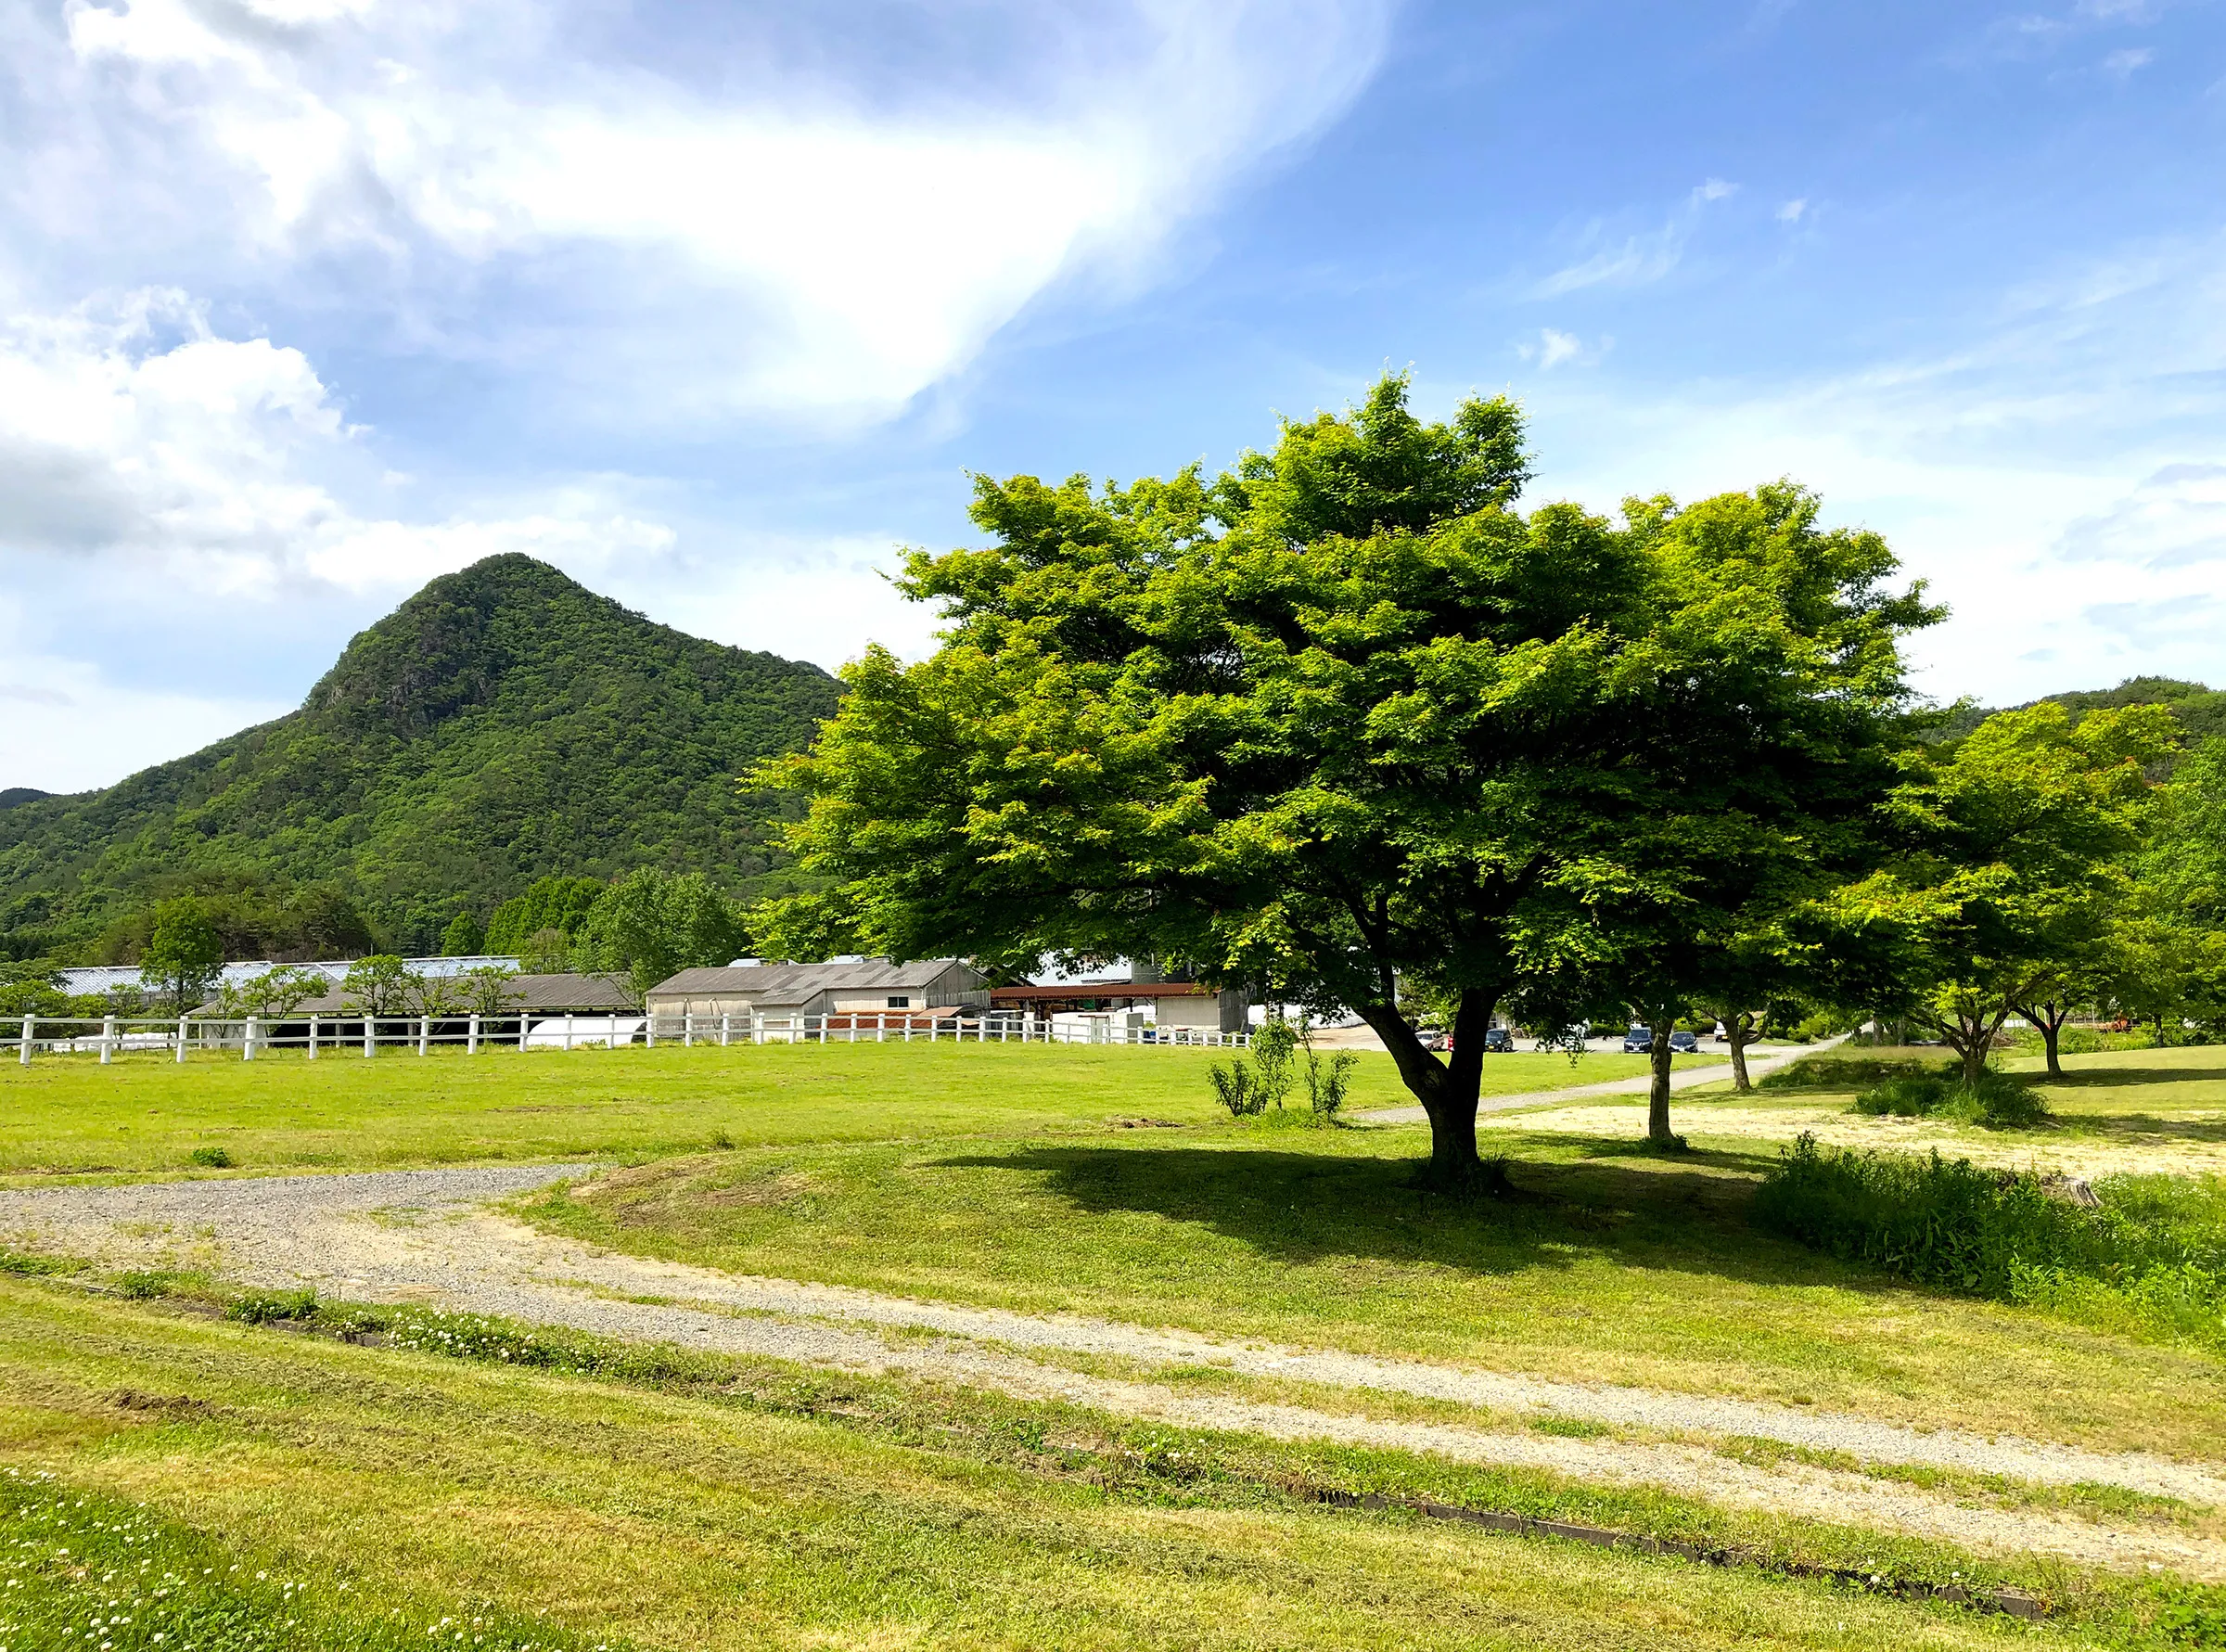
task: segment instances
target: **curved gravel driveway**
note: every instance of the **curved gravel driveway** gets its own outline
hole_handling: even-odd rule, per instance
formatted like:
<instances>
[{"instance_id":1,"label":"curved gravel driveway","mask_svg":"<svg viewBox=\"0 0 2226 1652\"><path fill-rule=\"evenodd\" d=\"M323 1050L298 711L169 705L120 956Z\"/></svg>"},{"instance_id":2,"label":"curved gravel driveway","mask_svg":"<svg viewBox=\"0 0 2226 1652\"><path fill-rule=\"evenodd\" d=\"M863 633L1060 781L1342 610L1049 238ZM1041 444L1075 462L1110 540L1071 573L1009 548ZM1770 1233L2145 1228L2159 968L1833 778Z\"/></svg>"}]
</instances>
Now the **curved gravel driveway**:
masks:
<instances>
[{"instance_id":1,"label":"curved gravel driveway","mask_svg":"<svg viewBox=\"0 0 2226 1652\"><path fill-rule=\"evenodd\" d=\"M1030 1358L1024 1351L1120 1356L1150 1365L1215 1365L1236 1374L1425 1397L1508 1413L1776 1440L1886 1464L1935 1466L2046 1484L2094 1483L2226 1507L2226 1467L1944 1430L1924 1433L1882 1420L1698 1395L1570 1383L1346 1352L1227 1342L1177 1329L927 1302L797 1281L736 1275L608 1252L544 1234L482 1207L592 1168L556 1164L0 1191L0 1230L11 1242L122 1265L201 1265L249 1285L309 1286L337 1299L434 1304L628 1338L861 1370L892 1371L1027 1395L1060 1397L1118 1414L1190 1426L1433 1452L1466 1461L1541 1467L1593 1479L1648 1484L1725 1502L1916 1532L1981 1548L2038 1551L2122 1569L2162 1563L2189 1575L2226 1580L2226 1543L2155 1527L2037 1510L1963 1505L1951 1493L1793 1464L1751 1467L1696 1445L1564 1438L1534 1432L1370 1418L1087 1375Z\"/></svg>"}]
</instances>

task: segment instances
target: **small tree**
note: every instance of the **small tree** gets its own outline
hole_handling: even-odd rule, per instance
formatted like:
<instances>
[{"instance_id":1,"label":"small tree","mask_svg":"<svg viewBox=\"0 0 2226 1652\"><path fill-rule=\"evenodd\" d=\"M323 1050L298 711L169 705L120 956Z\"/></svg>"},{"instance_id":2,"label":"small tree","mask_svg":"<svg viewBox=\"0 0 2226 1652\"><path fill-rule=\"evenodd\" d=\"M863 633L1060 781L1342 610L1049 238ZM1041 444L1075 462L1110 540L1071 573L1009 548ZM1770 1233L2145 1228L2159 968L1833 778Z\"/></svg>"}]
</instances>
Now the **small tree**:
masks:
<instances>
[{"instance_id":1,"label":"small tree","mask_svg":"<svg viewBox=\"0 0 2226 1652\"><path fill-rule=\"evenodd\" d=\"M291 1015L301 1005L331 990L331 979L321 970L288 966L269 969L237 984L227 984L220 993L219 1004L224 1016L278 1018Z\"/></svg>"},{"instance_id":2,"label":"small tree","mask_svg":"<svg viewBox=\"0 0 2226 1652\"><path fill-rule=\"evenodd\" d=\"M1837 902L1852 926L1884 935L1900 951L1906 1015L1955 1051L1966 1082L1977 1083L2002 1028L2021 1005L2059 1004L2080 989L2072 984L2097 966L2109 930L2129 902L2129 859L2141 841L2152 788L2148 771L2177 745L2176 721L2162 706L2131 706L2073 718L2060 704L2045 703L1995 714L1953 748L1910 754L1908 776L1887 806L1905 850L1889 868L1844 890Z\"/></svg>"},{"instance_id":3,"label":"small tree","mask_svg":"<svg viewBox=\"0 0 2226 1652\"><path fill-rule=\"evenodd\" d=\"M185 895L159 904L152 931L141 957L141 981L148 992L169 999L174 1013L182 1015L205 1000L221 974L224 959L224 947L216 927L197 898Z\"/></svg>"},{"instance_id":4,"label":"small tree","mask_svg":"<svg viewBox=\"0 0 2226 1652\"><path fill-rule=\"evenodd\" d=\"M463 1004L463 991L456 978L444 973L411 972L403 985L402 1001L410 1013L422 1018L440 1018L456 1013Z\"/></svg>"},{"instance_id":5,"label":"small tree","mask_svg":"<svg viewBox=\"0 0 2226 1652\"><path fill-rule=\"evenodd\" d=\"M1251 1047L1259 1090L1265 1103L1280 1109L1294 1082L1294 1059L1299 1040L1297 1032L1279 1009L1269 1014L1252 1041Z\"/></svg>"},{"instance_id":6,"label":"small tree","mask_svg":"<svg viewBox=\"0 0 2226 1652\"><path fill-rule=\"evenodd\" d=\"M353 961L342 981L342 991L351 1007L370 1018L403 1015L409 1009L417 977L403 958L390 954L375 954Z\"/></svg>"},{"instance_id":7,"label":"small tree","mask_svg":"<svg viewBox=\"0 0 2226 1652\"><path fill-rule=\"evenodd\" d=\"M459 1007L466 1012L486 1018L498 1018L508 1015L522 1003L522 994L515 984L518 971L500 966L480 966L454 977Z\"/></svg>"},{"instance_id":8,"label":"small tree","mask_svg":"<svg viewBox=\"0 0 2226 1652\"><path fill-rule=\"evenodd\" d=\"M519 968L525 974L547 974L563 972L570 967L570 944L564 931L554 926L533 932L518 944Z\"/></svg>"},{"instance_id":9,"label":"small tree","mask_svg":"<svg viewBox=\"0 0 2226 1652\"><path fill-rule=\"evenodd\" d=\"M478 919L469 911L457 913L449 922L442 936L441 952L443 956L467 956L479 954L483 944L484 935Z\"/></svg>"}]
</instances>

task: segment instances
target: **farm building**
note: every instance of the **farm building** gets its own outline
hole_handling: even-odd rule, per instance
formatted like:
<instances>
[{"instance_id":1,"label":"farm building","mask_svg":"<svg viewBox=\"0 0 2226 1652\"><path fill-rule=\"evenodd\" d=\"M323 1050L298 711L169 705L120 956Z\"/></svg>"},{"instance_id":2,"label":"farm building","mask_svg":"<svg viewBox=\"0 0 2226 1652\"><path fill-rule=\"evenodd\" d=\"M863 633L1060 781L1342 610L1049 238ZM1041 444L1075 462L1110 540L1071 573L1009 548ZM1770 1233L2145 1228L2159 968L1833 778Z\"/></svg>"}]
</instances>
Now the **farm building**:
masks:
<instances>
[{"instance_id":1,"label":"farm building","mask_svg":"<svg viewBox=\"0 0 2226 1652\"><path fill-rule=\"evenodd\" d=\"M1178 1031L1235 1033L1247 1031L1249 996L1241 989L1217 989L1196 982L1076 980L1048 985L1027 985L999 988L991 993L991 1004L1000 1010L1048 1018L1075 1014L1093 1015L1119 1012L1148 1013L1149 1019L1162 1033Z\"/></svg>"},{"instance_id":2,"label":"farm building","mask_svg":"<svg viewBox=\"0 0 2226 1652\"><path fill-rule=\"evenodd\" d=\"M648 1014L662 1018L764 1015L785 1017L988 1009L991 1000L989 978L959 958L940 958L897 964L884 958L822 964L742 965L685 969L651 989L646 998Z\"/></svg>"}]
</instances>

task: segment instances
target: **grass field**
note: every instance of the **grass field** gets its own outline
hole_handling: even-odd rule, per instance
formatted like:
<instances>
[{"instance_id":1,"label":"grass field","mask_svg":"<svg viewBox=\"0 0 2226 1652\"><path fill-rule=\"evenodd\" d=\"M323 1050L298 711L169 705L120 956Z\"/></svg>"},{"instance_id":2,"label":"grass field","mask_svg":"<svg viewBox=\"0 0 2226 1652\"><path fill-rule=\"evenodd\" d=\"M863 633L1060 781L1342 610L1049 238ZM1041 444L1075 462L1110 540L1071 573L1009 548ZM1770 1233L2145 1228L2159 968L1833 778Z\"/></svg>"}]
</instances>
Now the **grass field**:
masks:
<instances>
[{"instance_id":1,"label":"grass field","mask_svg":"<svg viewBox=\"0 0 2226 1652\"><path fill-rule=\"evenodd\" d=\"M1895 1285L1753 1230L1744 1205L1772 1154L1753 1146L1666 1161L1604 1142L1512 1133L1494 1139L1514 1159L1519 1200L1463 1209L1410 1189L1411 1162L1426 1145L1420 1127L1319 1132L1221 1126L1075 1137L741 1149L627 1169L522 1205L532 1221L615 1249L721 1268L1032 1312L1075 1312L1247 1338L1454 1361L1547 1377L1769 1399L1897 1418L2201 1455L2226 1435L2226 1386L2211 1355L2087 1330L2036 1313Z\"/></svg>"},{"instance_id":2,"label":"grass field","mask_svg":"<svg viewBox=\"0 0 2226 1652\"><path fill-rule=\"evenodd\" d=\"M741 1144L864 1141L1101 1127L1109 1118L1146 1116L1203 1124L1214 1114L1206 1072L1215 1053L1185 1048L964 1045L843 1045L555 1052L324 1057L313 1063L296 1052L249 1063L211 1057L179 1066L154 1056L126 1057L105 1068L84 1056L0 1066L0 1176L177 1172L196 1146L220 1146L249 1171L388 1167L491 1160L662 1156L701 1148L717 1133ZM1502 1094L1632 1076L1645 1069L1641 1057L1512 1053L1486 1063L1488 1091ZM1363 1055L1349 1104L1355 1109L1410 1102L1386 1056Z\"/></svg>"},{"instance_id":3,"label":"grass field","mask_svg":"<svg viewBox=\"0 0 2226 1652\"><path fill-rule=\"evenodd\" d=\"M66 1642L138 1574L206 1572L162 1598L177 1622L245 1624L205 1646L501 1645L595 1652L650 1646L2197 1646L2226 1634L2219 1595L2022 1561L2008 1575L2060 1608L2039 1627L1737 1567L1716 1569L1307 1503L1279 1489L1304 1480L1425 1489L1426 1494L1926 1576L1975 1564L1955 1549L1390 1452L1364 1454L1168 1433L1156 1443L1075 1407L788 1369L659 1385L493 1367L222 1322L0 1274L0 1558L37 1538L49 1560L0 1584L0 1650ZM1746 1208L1792 1115L1874 1128L1829 1091L1678 1097L1694 1153L1663 1159L1640 1146L1641 1110L1617 1097L1497 1120L1490 1143L1509 1156L1517 1197L1467 1208L1414 1190L1424 1128L1228 1120L1209 1104L1205 1051L862 1047L198 1063L53 1061L0 1069L0 1174L17 1185L181 1174L194 1147L223 1146L243 1173L504 1160L599 1160L594 1178L518 1202L531 1223L624 1252L935 1300L1186 1326L1209 1333L1849 1413L2214 1462L2226 1433L2226 1363L2214 1352L1893 1281L1758 1232ZM2199 1147L2226 1104L2226 1057L2200 1050L2079 1057L2043 1141ZM1627 1076L1638 1058L1515 1056L1486 1065L1500 1094ZM1404 1102L1383 1057L1365 1058L1354 1108ZM1252 1379L1201 1369L1195 1381L1236 1391ZM2035 1504L2106 1506L2076 1488ZM72 1571L58 1549L115 1556ZM2218 1510L2171 1516L2215 1535ZM1242 1484L1196 1465L1242 1460Z\"/></svg>"},{"instance_id":4,"label":"grass field","mask_svg":"<svg viewBox=\"0 0 2226 1652\"><path fill-rule=\"evenodd\" d=\"M32 1588L0 1601L15 1646L70 1645L58 1631L103 1611L102 1640L141 1648L173 1591L203 1616L221 1583L237 1646L864 1646L1495 1647L2163 1646L2148 1629L2176 1598L2171 1589L2015 1567L2066 1618L2037 1627L1829 1584L1471 1531L1400 1514L1331 1510L1208 1479L1088 1467L1089 1420L972 1417L957 1399L959 1428L876 1429L767 1407L780 1375L665 1392L340 1345L0 1283L0 1445L16 1470L0 1501L0 1537L13 1552L38 1533L41 1555L9 1558L8 1573ZM1873 1543L1869 1565L1924 1573L1968 1557ZM811 1397L863 1419L890 1397L821 1384Z\"/></svg>"}]
</instances>

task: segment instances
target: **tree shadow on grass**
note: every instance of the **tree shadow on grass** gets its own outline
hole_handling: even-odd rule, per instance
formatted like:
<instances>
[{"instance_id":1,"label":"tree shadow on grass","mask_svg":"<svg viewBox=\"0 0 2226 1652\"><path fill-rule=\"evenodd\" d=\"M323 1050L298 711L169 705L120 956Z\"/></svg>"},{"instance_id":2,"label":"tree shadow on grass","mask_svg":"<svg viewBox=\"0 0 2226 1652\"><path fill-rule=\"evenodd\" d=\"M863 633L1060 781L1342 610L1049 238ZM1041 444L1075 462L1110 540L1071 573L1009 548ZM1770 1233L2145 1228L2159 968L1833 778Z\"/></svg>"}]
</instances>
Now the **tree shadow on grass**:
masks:
<instances>
[{"instance_id":1,"label":"tree shadow on grass","mask_svg":"<svg viewBox=\"0 0 2226 1652\"><path fill-rule=\"evenodd\" d=\"M2149 1114L2100 1114L2073 1113L2059 1116L2058 1122L2073 1133L2112 1137L2167 1138L2187 1142L2226 1143L2226 1119L2194 1119L2164 1117Z\"/></svg>"},{"instance_id":2,"label":"tree shadow on grass","mask_svg":"<svg viewBox=\"0 0 2226 1652\"><path fill-rule=\"evenodd\" d=\"M2123 1069L2070 1069L2063 1078L2051 1078L2041 1071L2022 1072L2018 1075L2052 1089L2104 1089L2154 1084L2226 1082L2226 1068L2169 1068Z\"/></svg>"},{"instance_id":3,"label":"tree shadow on grass","mask_svg":"<svg viewBox=\"0 0 2226 1652\"><path fill-rule=\"evenodd\" d=\"M1518 1161L1510 1167L1515 1197L1463 1202L1417 1187L1418 1161L1287 1151L1043 1145L936 1161L940 1167L1006 1171L1042 1178L1041 1186L1091 1216L1145 1213L1207 1229L1293 1266L1347 1260L1443 1267L1484 1274L1566 1269L1592 1257L1639 1269L1710 1273L1752 1283L1904 1289L1900 1282L1855 1273L1835 1261L1757 1230L1746 1218L1753 1182L1716 1172L1756 1169L1764 1156L1698 1151L1637 1167L1637 1143L1587 1142L1574 1163Z\"/></svg>"}]
</instances>

